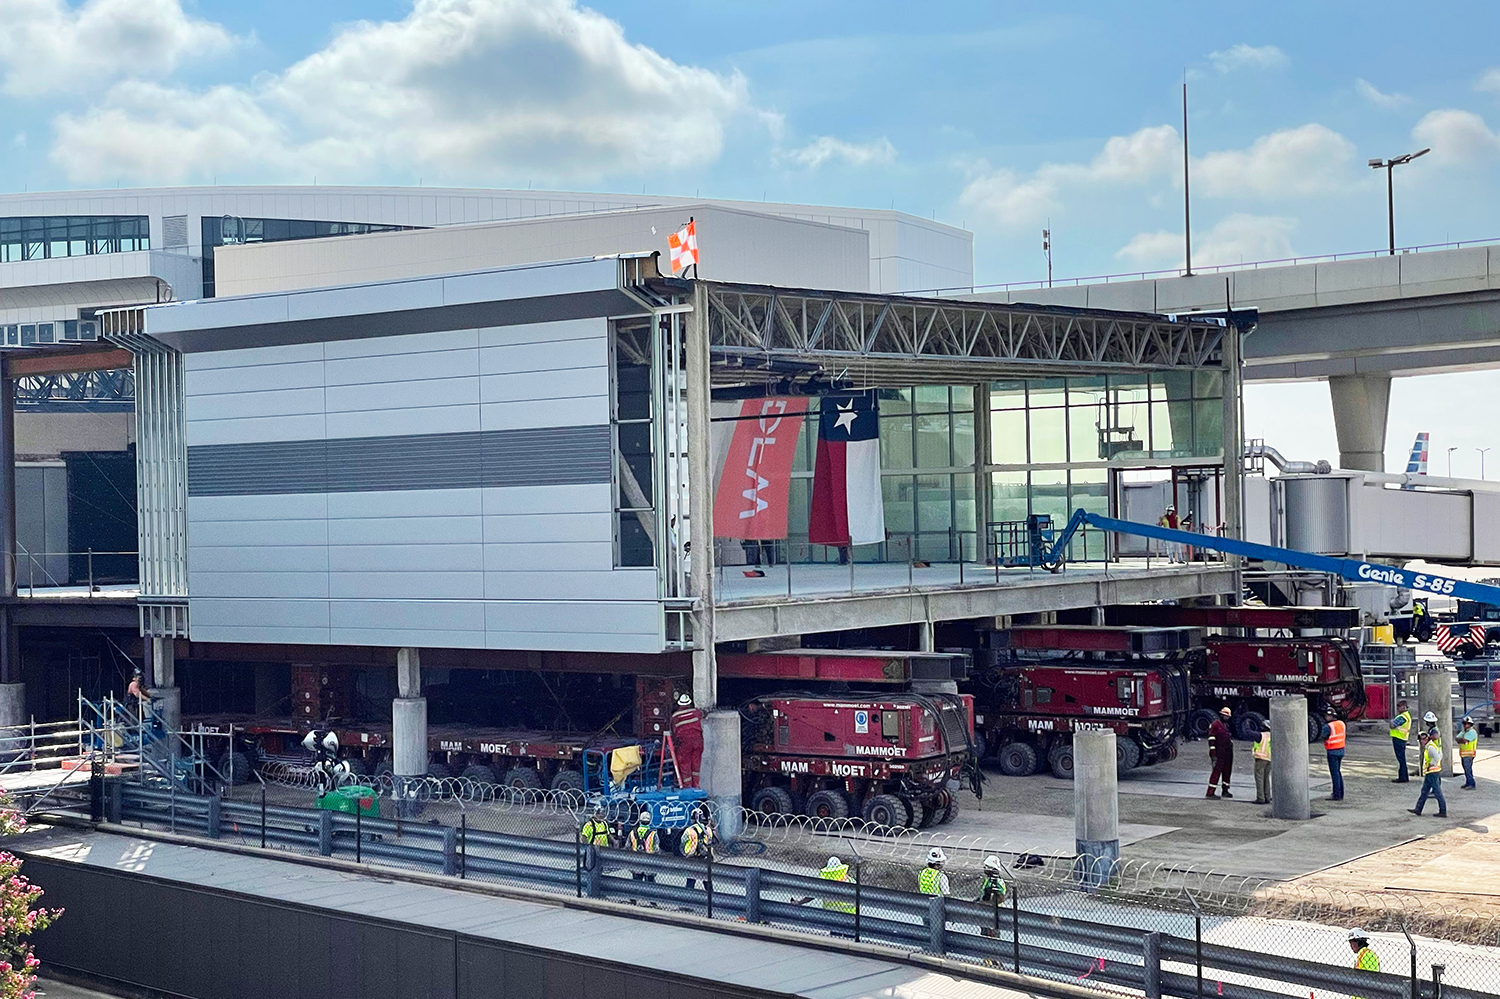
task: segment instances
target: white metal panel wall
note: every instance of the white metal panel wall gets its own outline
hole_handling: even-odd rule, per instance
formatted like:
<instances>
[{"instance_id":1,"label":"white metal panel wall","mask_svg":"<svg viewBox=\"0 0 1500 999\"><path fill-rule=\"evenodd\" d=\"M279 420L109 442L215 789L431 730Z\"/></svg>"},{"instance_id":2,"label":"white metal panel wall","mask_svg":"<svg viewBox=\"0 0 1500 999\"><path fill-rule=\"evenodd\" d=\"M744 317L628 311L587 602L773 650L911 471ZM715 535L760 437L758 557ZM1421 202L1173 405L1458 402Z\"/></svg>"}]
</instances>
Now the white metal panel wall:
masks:
<instances>
[{"instance_id":1,"label":"white metal panel wall","mask_svg":"<svg viewBox=\"0 0 1500 999\"><path fill-rule=\"evenodd\" d=\"M655 570L613 568L612 497L607 452L601 473L596 453L609 425L606 320L596 319L186 355L186 429L189 452L190 597L193 639L211 641L654 652L662 649ZM467 456L497 440L522 440L539 475L533 485L477 479ZM580 476L576 453L592 471L579 482Z\"/></svg>"}]
</instances>

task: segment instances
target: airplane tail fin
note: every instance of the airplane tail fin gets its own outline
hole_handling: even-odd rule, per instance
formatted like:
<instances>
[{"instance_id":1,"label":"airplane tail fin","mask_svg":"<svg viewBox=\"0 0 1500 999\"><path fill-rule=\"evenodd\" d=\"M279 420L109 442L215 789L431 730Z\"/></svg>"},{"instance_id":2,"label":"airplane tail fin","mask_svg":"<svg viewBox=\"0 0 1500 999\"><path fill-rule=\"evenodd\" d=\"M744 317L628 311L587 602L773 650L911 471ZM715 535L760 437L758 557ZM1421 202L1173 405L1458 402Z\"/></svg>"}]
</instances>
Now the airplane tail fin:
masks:
<instances>
[{"instance_id":1,"label":"airplane tail fin","mask_svg":"<svg viewBox=\"0 0 1500 999\"><path fill-rule=\"evenodd\" d=\"M1406 470L1407 474L1427 474L1429 451L1429 432L1418 432L1412 448Z\"/></svg>"}]
</instances>

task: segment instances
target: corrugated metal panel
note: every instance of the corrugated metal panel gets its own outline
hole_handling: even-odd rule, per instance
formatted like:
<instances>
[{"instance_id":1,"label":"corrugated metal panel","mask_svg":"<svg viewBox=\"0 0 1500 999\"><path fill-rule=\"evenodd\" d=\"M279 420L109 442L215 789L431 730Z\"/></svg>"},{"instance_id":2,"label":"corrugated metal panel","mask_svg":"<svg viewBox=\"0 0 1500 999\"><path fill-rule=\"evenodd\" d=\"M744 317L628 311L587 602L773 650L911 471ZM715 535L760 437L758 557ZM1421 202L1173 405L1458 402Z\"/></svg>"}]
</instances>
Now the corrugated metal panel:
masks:
<instances>
[{"instance_id":1,"label":"corrugated metal panel","mask_svg":"<svg viewBox=\"0 0 1500 999\"><path fill-rule=\"evenodd\" d=\"M253 495L390 491L603 483L610 482L611 445L608 426L591 426L483 431L470 433L415 435L193 446L187 455L191 496Z\"/></svg>"}]
</instances>

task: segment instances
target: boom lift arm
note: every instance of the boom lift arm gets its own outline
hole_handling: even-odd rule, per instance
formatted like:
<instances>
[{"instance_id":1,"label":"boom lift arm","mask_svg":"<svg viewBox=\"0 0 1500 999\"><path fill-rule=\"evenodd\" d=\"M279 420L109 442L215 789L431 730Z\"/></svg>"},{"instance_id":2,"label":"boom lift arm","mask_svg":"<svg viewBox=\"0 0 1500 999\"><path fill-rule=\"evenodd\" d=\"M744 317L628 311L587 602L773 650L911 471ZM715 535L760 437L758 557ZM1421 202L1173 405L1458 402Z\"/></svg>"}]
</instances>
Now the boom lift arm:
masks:
<instances>
[{"instance_id":1,"label":"boom lift arm","mask_svg":"<svg viewBox=\"0 0 1500 999\"><path fill-rule=\"evenodd\" d=\"M1127 534L1218 551L1258 560L1278 563L1334 574L1350 580L1380 583L1413 590L1418 593L1446 595L1500 605L1500 587L1461 580L1347 558L1340 558L1112 518L1078 509L1050 548L1042 554L1042 563L1050 568L1060 567L1068 544L1076 533L1086 525L1104 531Z\"/></svg>"}]
</instances>

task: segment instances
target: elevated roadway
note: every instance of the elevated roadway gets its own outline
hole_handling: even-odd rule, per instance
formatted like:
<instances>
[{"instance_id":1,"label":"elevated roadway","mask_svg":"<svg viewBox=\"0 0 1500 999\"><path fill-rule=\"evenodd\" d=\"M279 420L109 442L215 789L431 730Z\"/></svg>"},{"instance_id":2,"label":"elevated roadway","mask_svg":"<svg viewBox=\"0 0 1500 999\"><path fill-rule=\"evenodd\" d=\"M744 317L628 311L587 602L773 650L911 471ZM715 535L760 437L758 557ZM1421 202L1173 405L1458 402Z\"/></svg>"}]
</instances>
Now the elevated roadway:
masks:
<instances>
[{"instance_id":1,"label":"elevated roadway","mask_svg":"<svg viewBox=\"0 0 1500 999\"><path fill-rule=\"evenodd\" d=\"M983 301L1045 304L1176 314L1233 308L1259 310L1259 326L1244 341L1245 378L1250 381L1327 380L1330 385L1340 449L1340 467L1384 472L1383 454L1390 381L1395 376L1500 368L1500 244L1362 254L1352 259L1315 259L1309 262L1274 261L1213 269L1187 276L1180 273L1079 279L1044 287L1028 284L962 296Z\"/></svg>"}]
</instances>

